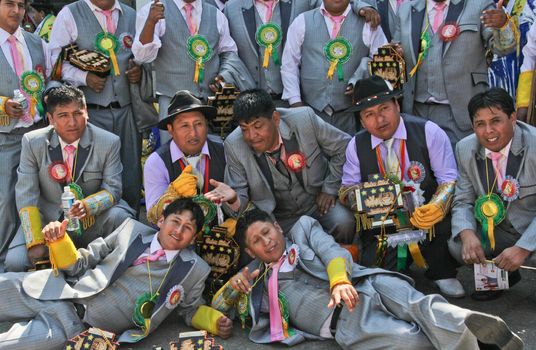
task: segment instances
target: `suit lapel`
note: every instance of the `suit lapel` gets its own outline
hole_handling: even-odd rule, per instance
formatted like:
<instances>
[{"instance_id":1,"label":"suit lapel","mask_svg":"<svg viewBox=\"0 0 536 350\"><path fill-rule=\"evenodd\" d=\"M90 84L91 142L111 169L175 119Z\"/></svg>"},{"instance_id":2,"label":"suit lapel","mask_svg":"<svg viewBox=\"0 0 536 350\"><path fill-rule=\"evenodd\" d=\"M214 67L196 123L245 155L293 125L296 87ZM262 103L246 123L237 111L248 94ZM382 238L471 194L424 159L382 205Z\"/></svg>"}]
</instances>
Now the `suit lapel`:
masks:
<instances>
[{"instance_id":1,"label":"suit lapel","mask_svg":"<svg viewBox=\"0 0 536 350\"><path fill-rule=\"evenodd\" d=\"M115 270L110 280L109 284L111 284L117 280L126 270L127 268L131 266L134 261L145 251L150 244L150 240L147 242L143 242L141 234L138 233L136 238L134 240L129 246L125 255L125 258L119 264Z\"/></svg>"},{"instance_id":2,"label":"suit lapel","mask_svg":"<svg viewBox=\"0 0 536 350\"><path fill-rule=\"evenodd\" d=\"M292 0L288 1L283 0L278 2L280 9L281 22L282 36L282 41L280 47L281 47L280 51L282 52L286 41L286 36L290 22L290 18L292 9ZM299 0L294 0L297 1L301 1Z\"/></svg>"},{"instance_id":3,"label":"suit lapel","mask_svg":"<svg viewBox=\"0 0 536 350\"><path fill-rule=\"evenodd\" d=\"M452 0L449 6L447 14L445 21L445 23L457 23L462 12L465 4L465 0ZM446 53L452 42L453 41L450 41L443 44L443 56Z\"/></svg>"},{"instance_id":4,"label":"suit lapel","mask_svg":"<svg viewBox=\"0 0 536 350\"><path fill-rule=\"evenodd\" d=\"M262 300L262 293L264 286L264 281L259 281L254 287L251 293L251 303L254 314L253 313L254 320L254 324L258 323L259 319ZM259 260L255 260L248 265L250 271L255 271L260 265L260 271L259 276L262 276L266 267L264 264L259 264Z\"/></svg>"},{"instance_id":5,"label":"suit lapel","mask_svg":"<svg viewBox=\"0 0 536 350\"><path fill-rule=\"evenodd\" d=\"M192 268L195 262L194 260L183 260L179 252L174 260L173 265L169 271L167 280L165 281L156 304L155 309L158 309L167 298L167 292L175 285L181 282Z\"/></svg>"},{"instance_id":6,"label":"suit lapel","mask_svg":"<svg viewBox=\"0 0 536 350\"><path fill-rule=\"evenodd\" d=\"M259 55L259 47L256 41L256 26L255 11L255 7L252 1L249 1L251 5L249 8L243 8L242 12L246 30L250 41L250 43L253 47L256 54Z\"/></svg>"},{"instance_id":7,"label":"suit lapel","mask_svg":"<svg viewBox=\"0 0 536 350\"><path fill-rule=\"evenodd\" d=\"M413 53L414 64L416 64L421 44L421 39L422 29L424 18L426 14L426 6L423 6L419 11L418 7L419 3L414 3L416 4L412 4L411 13L411 37L412 41L411 42L412 48L411 52ZM425 4L425 0L420 2Z\"/></svg>"},{"instance_id":8,"label":"suit lapel","mask_svg":"<svg viewBox=\"0 0 536 350\"><path fill-rule=\"evenodd\" d=\"M521 130L518 126L515 132L513 138L508 158L505 174L511 176L519 181L521 170L525 161L527 153L525 150L523 139L523 135ZM507 203L507 210L512 202L511 201Z\"/></svg>"},{"instance_id":9,"label":"suit lapel","mask_svg":"<svg viewBox=\"0 0 536 350\"><path fill-rule=\"evenodd\" d=\"M274 183L273 178L271 174L269 166L267 162L267 158L265 154L262 154L258 155L254 155L254 157L261 172L265 180L268 184L273 194L275 192L274 189Z\"/></svg>"},{"instance_id":10,"label":"suit lapel","mask_svg":"<svg viewBox=\"0 0 536 350\"><path fill-rule=\"evenodd\" d=\"M378 0L377 3L378 11L380 15L381 21L381 26L386 37L388 42L392 41L391 40L390 28L389 23L389 1L387 0Z\"/></svg>"},{"instance_id":11,"label":"suit lapel","mask_svg":"<svg viewBox=\"0 0 536 350\"><path fill-rule=\"evenodd\" d=\"M493 167L491 163L486 158L481 156L477 154L476 157L476 162L480 180L484 191L484 193L488 193L492 187L494 183L495 176L495 172ZM492 192L497 192L497 185L495 184Z\"/></svg>"},{"instance_id":12,"label":"suit lapel","mask_svg":"<svg viewBox=\"0 0 536 350\"><path fill-rule=\"evenodd\" d=\"M50 164L56 162L60 163L64 163L62 150L58 135L55 132L53 128L51 128L50 133L50 137L48 141L48 153L50 160ZM67 183L63 182L57 184L60 188L61 192L63 192L63 185Z\"/></svg>"},{"instance_id":13,"label":"suit lapel","mask_svg":"<svg viewBox=\"0 0 536 350\"><path fill-rule=\"evenodd\" d=\"M77 182L81 177L90 155L92 148L92 140L90 126L88 125L81 138L77 149L76 160L75 173L75 177L74 182Z\"/></svg>"},{"instance_id":14,"label":"suit lapel","mask_svg":"<svg viewBox=\"0 0 536 350\"><path fill-rule=\"evenodd\" d=\"M300 152L300 149L295 134L292 134L290 138L287 139L282 137L285 148L287 155L287 156L292 153L296 152ZM303 175L303 171L300 171L295 173L295 174L299 181L303 188L304 186Z\"/></svg>"}]
</instances>

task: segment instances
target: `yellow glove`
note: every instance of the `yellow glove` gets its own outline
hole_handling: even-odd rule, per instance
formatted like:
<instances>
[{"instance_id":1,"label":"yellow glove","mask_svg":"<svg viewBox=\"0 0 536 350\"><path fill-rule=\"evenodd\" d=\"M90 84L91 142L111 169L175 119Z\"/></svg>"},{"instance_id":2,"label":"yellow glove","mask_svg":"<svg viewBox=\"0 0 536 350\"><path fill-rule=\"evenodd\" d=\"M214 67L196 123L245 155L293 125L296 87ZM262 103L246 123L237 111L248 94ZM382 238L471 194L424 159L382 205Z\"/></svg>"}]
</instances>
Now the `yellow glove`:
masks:
<instances>
[{"instance_id":1,"label":"yellow glove","mask_svg":"<svg viewBox=\"0 0 536 350\"><path fill-rule=\"evenodd\" d=\"M227 238L231 238L234 237L236 230L236 228L237 220L233 218L229 218L227 219L219 226L227 228Z\"/></svg>"},{"instance_id":2,"label":"yellow glove","mask_svg":"<svg viewBox=\"0 0 536 350\"><path fill-rule=\"evenodd\" d=\"M437 204L426 204L416 209L410 219L411 224L417 228L424 229L430 229L434 225L442 220L444 217L443 211L441 209Z\"/></svg>"},{"instance_id":3,"label":"yellow glove","mask_svg":"<svg viewBox=\"0 0 536 350\"><path fill-rule=\"evenodd\" d=\"M172 182L171 186L176 193L180 197L194 197L197 193L197 177L192 174L192 166L188 164L184 169L179 177Z\"/></svg>"}]
</instances>

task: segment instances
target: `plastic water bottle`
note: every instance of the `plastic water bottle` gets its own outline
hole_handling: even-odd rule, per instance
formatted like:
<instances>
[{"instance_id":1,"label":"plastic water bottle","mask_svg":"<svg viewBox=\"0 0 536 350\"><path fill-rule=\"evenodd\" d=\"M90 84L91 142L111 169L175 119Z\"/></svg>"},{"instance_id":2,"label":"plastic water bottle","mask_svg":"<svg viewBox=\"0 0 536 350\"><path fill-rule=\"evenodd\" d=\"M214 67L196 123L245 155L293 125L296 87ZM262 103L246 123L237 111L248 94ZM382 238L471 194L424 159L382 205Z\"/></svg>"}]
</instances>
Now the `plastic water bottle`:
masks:
<instances>
[{"instance_id":1,"label":"plastic water bottle","mask_svg":"<svg viewBox=\"0 0 536 350\"><path fill-rule=\"evenodd\" d=\"M19 89L15 89L14 92L14 94L13 101L18 102L21 106L23 110L26 110L28 107L28 102L26 98Z\"/></svg>"},{"instance_id":2,"label":"plastic water bottle","mask_svg":"<svg viewBox=\"0 0 536 350\"><path fill-rule=\"evenodd\" d=\"M78 230L80 226L78 218L72 217L69 216L69 212L73 205L76 199L69 186L65 186L64 191L61 197L62 205L63 210L65 219L68 219L67 231L74 231Z\"/></svg>"}]
</instances>

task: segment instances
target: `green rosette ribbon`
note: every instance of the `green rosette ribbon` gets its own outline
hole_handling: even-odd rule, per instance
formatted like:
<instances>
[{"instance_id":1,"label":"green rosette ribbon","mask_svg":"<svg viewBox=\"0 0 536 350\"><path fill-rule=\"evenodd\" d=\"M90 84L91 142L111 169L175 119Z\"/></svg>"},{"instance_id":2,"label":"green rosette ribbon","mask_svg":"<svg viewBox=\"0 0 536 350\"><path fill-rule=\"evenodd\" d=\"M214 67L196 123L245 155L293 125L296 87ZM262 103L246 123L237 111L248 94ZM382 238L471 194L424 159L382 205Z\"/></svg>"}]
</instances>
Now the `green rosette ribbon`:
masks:
<instances>
[{"instance_id":1,"label":"green rosette ribbon","mask_svg":"<svg viewBox=\"0 0 536 350\"><path fill-rule=\"evenodd\" d=\"M478 197L475 203L474 212L475 217L482 227L482 245L486 247L486 235L489 241L491 249L494 250L495 246L494 227L499 224L504 220L506 212L505 207L499 196L495 193L491 193L491 194Z\"/></svg>"},{"instance_id":2,"label":"green rosette ribbon","mask_svg":"<svg viewBox=\"0 0 536 350\"><path fill-rule=\"evenodd\" d=\"M196 64L195 69L193 81L196 83L202 83L204 79L204 63L211 59L214 52L212 48L205 37L201 35L197 34L196 35L190 36L187 41L187 51L190 58L195 61Z\"/></svg>"},{"instance_id":3,"label":"green rosette ribbon","mask_svg":"<svg viewBox=\"0 0 536 350\"><path fill-rule=\"evenodd\" d=\"M25 94L31 97L30 100L30 106L29 110L32 117L34 117L35 111L36 106L40 115L44 115L44 109L41 102L41 95L44 89L44 78L40 74L35 71L26 71L21 75L20 80L20 85Z\"/></svg>"},{"instance_id":4,"label":"green rosette ribbon","mask_svg":"<svg viewBox=\"0 0 536 350\"><path fill-rule=\"evenodd\" d=\"M352 53L352 46L350 42L346 39L342 37L337 37L327 43L324 47L324 53L327 59L330 63L330 66L328 70L327 77L328 79L332 80L335 70L337 70L338 80L343 82L344 78L343 69L343 65L348 61Z\"/></svg>"},{"instance_id":5,"label":"green rosette ribbon","mask_svg":"<svg viewBox=\"0 0 536 350\"><path fill-rule=\"evenodd\" d=\"M210 233L210 224L216 215L217 213L217 206L213 202L209 200L203 195L196 195L192 200L200 206L203 211L205 216L204 221L203 231L206 235Z\"/></svg>"},{"instance_id":6,"label":"green rosette ribbon","mask_svg":"<svg viewBox=\"0 0 536 350\"><path fill-rule=\"evenodd\" d=\"M420 51L419 52L417 62L413 68L410 73L410 77L413 77L417 71L422 62L426 57L431 44L431 39L429 34L427 30L425 30L421 35Z\"/></svg>"},{"instance_id":7,"label":"green rosette ribbon","mask_svg":"<svg viewBox=\"0 0 536 350\"><path fill-rule=\"evenodd\" d=\"M399 244L397 247L397 265L396 267L397 271L401 271L405 269L407 265L407 260L408 252L407 245L405 244Z\"/></svg>"},{"instance_id":8,"label":"green rosette ribbon","mask_svg":"<svg viewBox=\"0 0 536 350\"><path fill-rule=\"evenodd\" d=\"M106 32L100 32L96 37L95 42L95 46L98 51L110 57L114 74L116 76L120 75L120 72L117 58L116 53L119 47L119 42L116 36L110 33Z\"/></svg>"},{"instance_id":9,"label":"green rosette ribbon","mask_svg":"<svg viewBox=\"0 0 536 350\"><path fill-rule=\"evenodd\" d=\"M280 308L282 320L284 337L287 338L290 336L294 335L294 330L289 326L290 324L290 317L288 300L287 299L283 292L279 291L278 294L278 300Z\"/></svg>"},{"instance_id":10,"label":"green rosette ribbon","mask_svg":"<svg viewBox=\"0 0 536 350\"><path fill-rule=\"evenodd\" d=\"M257 29L256 34L256 40L259 46L265 48L262 68L268 68L269 64L269 58L273 57L274 62L277 66L281 64L278 53L277 48L281 43L282 39L282 31L279 25L271 22L262 25Z\"/></svg>"}]
</instances>

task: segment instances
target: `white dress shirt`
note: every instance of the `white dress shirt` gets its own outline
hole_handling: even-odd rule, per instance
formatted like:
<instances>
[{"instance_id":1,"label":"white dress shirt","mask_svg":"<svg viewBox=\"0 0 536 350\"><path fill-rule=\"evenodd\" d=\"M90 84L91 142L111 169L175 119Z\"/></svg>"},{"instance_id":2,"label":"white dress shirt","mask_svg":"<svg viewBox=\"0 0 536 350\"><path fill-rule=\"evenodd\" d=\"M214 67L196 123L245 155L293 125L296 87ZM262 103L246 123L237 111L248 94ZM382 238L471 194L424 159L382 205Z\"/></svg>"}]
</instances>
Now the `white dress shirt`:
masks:
<instances>
[{"instance_id":1,"label":"white dress shirt","mask_svg":"<svg viewBox=\"0 0 536 350\"><path fill-rule=\"evenodd\" d=\"M52 63L56 61L63 47L75 42L78 37L77 25L68 6L64 6L57 16L51 32L49 44ZM76 86L86 86L86 79L88 72L84 71L72 66L68 62L64 62L62 68L62 79ZM106 16L101 12L101 9L96 6L89 0L84 0L88 5L94 14L104 31L106 30ZM120 12L122 11L118 1L116 0L113 7L112 20L117 28Z\"/></svg>"},{"instance_id":2,"label":"white dress shirt","mask_svg":"<svg viewBox=\"0 0 536 350\"><path fill-rule=\"evenodd\" d=\"M147 63L154 61L157 57L158 51L162 44L160 39L165 33L166 23L166 19L162 19L156 24L154 32L153 41L144 45L140 42L139 37L144 27L149 14L151 3L148 3L138 12L136 22L136 36L133 44L132 51L135 57L138 62ZM219 11L217 13L217 27L220 37L218 45L216 49L218 54L224 52L237 52L237 48L233 39L231 38L227 19L223 13ZM191 3L193 5L192 18L197 29L201 21L202 11L202 0L197 0ZM185 2L182 0L174 0L173 2L178 8L186 22L186 14L184 8Z\"/></svg>"},{"instance_id":3,"label":"white dress shirt","mask_svg":"<svg viewBox=\"0 0 536 350\"><path fill-rule=\"evenodd\" d=\"M176 256L180 251L181 250L165 250L161 245L158 239L158 237L161 233L159 232L153 236L150 246L137 258L141 258L150 256L154 254L159 250L164 250L165 255L158 260L163 260L163 257L165 256L165 259L168 264L171 263Z\"/></svg>"},{"instance_id":4,"label":"white dress shirt","mask_svg":"<svg viewBox=\"0 0 536 350\"><path fill-rule=\"evenodd\" d=\"M523 63L521 67L521 72L530 71L535 69L536 57L536 25L532 24L527 34L527 42L522 51L524 56Z\"/></svg>"},{"instance_id":5,"label":"white dress shirt","mask_svg":"<svg viewBox=\"0 0 536 350\"><path fill-rule=\"evenodd\" d=\"M264 24L268 22L266 17L268 12L268 9L263 0L254 0L254 5L256 9L259 16ZM274 0L272 6L272 17L273 15L273 11L279 1L280 0Z\"/></svg>"},{"instance_id":6,"label":"white dress shirt","mask_svg":"<svg viewBox=\"0 0 536 350\"><path fill-rule=\"evenodd\" d=\"M17 46L22 55L23 67L24 71L29 71L33 70L33 64L31 56L23 35L23 29L19 27L13 34L13 35L17 40ZM8 63L15 72L15 70L8 40L11 34L0 27L0 46L5 57ZM43 53L45 61L45 65L44 69L45 79L48 79L51 70L50 55L48 47L45 41L42 40ZM22 127L27 127L28 125L21 120L15 125L15 128ZM35 123L41 119L36 106L34 121Z\"/></svg>"},{"instance_id":7,"label":"white dress shirt","mask_svg":"<svg viewBox=\"0 0 536 350\"><path fill-rule=\"evenodd\" d=\"M217 7L220 11L223 11L225 7L225 3L220 0L215 0L215 3Z\"/></svg>"},{"instance_id":8,"label":"white dress shirt","mask_svg":"<svg viewBox=\"0 0 536 350\"><path fill-rule=\"evenodd\" d=\"M289 104L301 102L300 79L300 64L302 55L301 50L305 35L305 21L304 14L300 14L292 23L289 27L287 34L287 38L282 58L281 73L284 89L282 99L287 100ZM368 23L364 23L362 38L364 45L369 48L369 57L372 58L380 46L387 44L387 40L380 26L373 30ZM328 32L332 33L333 22L328 16L324 16L324 18ZM349 4L343 14L346 17L351 10L351 4ZM322 14L325 9L324 4L321 4L320 9Z\"/></svg>"},{"instance_id":9,"label":"white dress shirt","mask_svg":"<svg viewBox=\"0 0 536 350\"><path fill-rule=\"evenodd\" d=\"M506 175L506 170L509 153L511 146L513 138L513 135L512 138L508 144L502 149L498 152L501 153L503 157L500 162L499 167L500 165L500 170L502 174ZM492 151L486 148L485 149L485 154L486 158L491 159L491 155Z\"/></svg>"},{"instance_id":10,"label":"white dress shirt","mask_svg":"<svg viewBox=\"0 0 536 350\"><path fill-rule=\"evenodd\" d=\"M77 150L79 142L80 139L77 140L69 144L70 143L66 143L58 134L58 137L60 145L62 152L63 160L66 161L68 156L67 152L66 152L65 148L67 145L71 145L75 147ZM74 166L74 165L75 164L71 165Z\"/></svg>"},{"instance_id":11,"label":"white dress shirt","mask_svg":"<svg viewBox=\"0 0 536 350\"><path fill-rule=\"evenodd\" d=\"M436 3L435 1L431 0L427 0L428 14L428 20L431 27L434 22L435 14L436 14L436 10L434 7ZM447 15L448 9L450 4L450 0L445 0L444 3L446 6L443 12L443 21L444 21Z\"/></svg>"}]
</instances>

